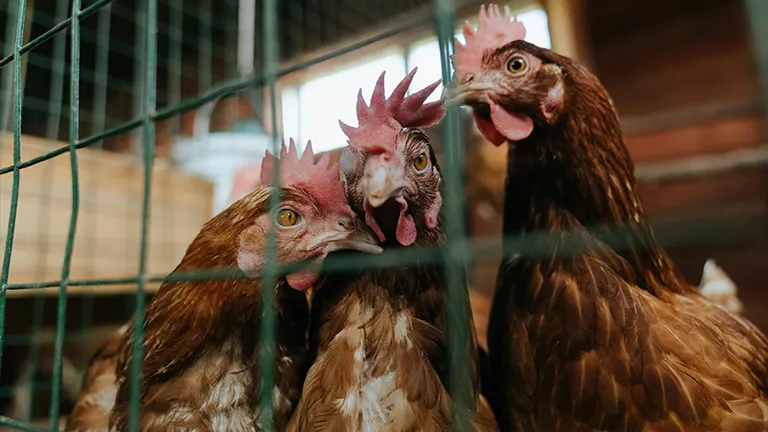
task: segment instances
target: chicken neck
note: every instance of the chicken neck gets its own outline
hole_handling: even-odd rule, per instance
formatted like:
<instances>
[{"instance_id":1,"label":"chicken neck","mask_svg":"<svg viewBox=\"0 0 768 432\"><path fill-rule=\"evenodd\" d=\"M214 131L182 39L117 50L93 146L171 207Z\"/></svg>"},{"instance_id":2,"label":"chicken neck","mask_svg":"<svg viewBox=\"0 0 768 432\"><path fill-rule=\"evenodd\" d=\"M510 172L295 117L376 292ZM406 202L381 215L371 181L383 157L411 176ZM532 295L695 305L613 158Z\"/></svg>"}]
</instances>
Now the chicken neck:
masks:
<instances>
[{"instance_id":1,"label":"chicken neck","mask_svg":"<svg viewBox=\"0 0 768 432\"><path fill-rule=\"evenodd\" d=\"M595 235L627 260L634 271L635 281L641 287L657 295L665 291L685 292L691 289L683 280L667 253L656 241L636 191L632 160L622 140L618 121L607 98L594 92L587 92L590 96L581 101L571 101L574 105L555 126L538 128L525 140L509 145L504 221L504 234L510 236L559 229L576 229L581 227L557 227L554 215L566 211L583 227L600 231ZM598 115L588 108L597 105L607 109L608 115Z\"/></svg>"}]
</instances>

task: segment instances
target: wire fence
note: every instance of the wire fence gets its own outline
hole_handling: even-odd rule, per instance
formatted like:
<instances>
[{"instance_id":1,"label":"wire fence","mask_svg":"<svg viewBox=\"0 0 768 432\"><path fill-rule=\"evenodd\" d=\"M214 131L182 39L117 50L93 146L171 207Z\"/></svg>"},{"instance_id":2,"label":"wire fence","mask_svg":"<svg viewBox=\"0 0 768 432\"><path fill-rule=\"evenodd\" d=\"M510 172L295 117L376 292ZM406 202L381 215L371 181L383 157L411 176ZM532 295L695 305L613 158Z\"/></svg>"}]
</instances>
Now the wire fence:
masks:
<instances>
[{"instance_id":1,"label":"wire fence","mask_svg":"<svg viewBox=\"0 0 768 432\"><path fill-rule=\"evenodd\" d=\"M41 343L52 341L54 353L49 388L51 394L47 428L30 423L32 412L23 413L21 418L0 417L0 426L29 431L57 431L61 415L63 370L68 312L68 292L77 286L92 289L122 285L136 287L131 312L136 317L131 380L130 431L138 430L139 392L144 311L147 286L169 280L199 280L241 277L240 271L213 270L188 274L152 274L149 245L152 234L150 222L154 217L153 182L158 124L231 95L265 89L270 113L272 154L278 154L277 84L282 77L433 23L439 41L442 77L447 82L451 77L450 55L453 51L457 9L482 2L445 0L401 2L376 2L374 9L394 15L399 3L427 12L411 14L376 34L368 34L338 49L310 57L293 55L319 46L345 23L355 22L353 33L377 18L350 3L338 8L354 16L316 21L337 23L310 36L278 28L284 16L307 22L306 13L294 2L258 1L255 72L238 75L234 50L223 50L223 58L215 57L219 47L236 42L238 33L224 23L237 21L237 5L231 2L185 4L180 1L138 0L135 11L115 0L58 0L53 15L36 15L38 31L28 29L31 0L15 0L5 9L6 19L4 56L1 60L3 92L8 103L0 107L0 130L12 130L12 163L0 166L1 180L11 182L8 219L0 278L0 373L6 365L3 356L9 346L18 343L30 344L31 377L38 367ZM140 187L140 220L138 247L129 251L137 255L138 271L126 277L72 277L76 234L87 229L80 218L86 207L101 204L98 198L91 202L82 194L84 182L79 165L82 148L105 146L110 137L133 136L130 146L143 168ZM441 125L441 146L446 198L443 207L447 244L430 249L388 251L380 255L351 260L330 258L322 265L328 272L362 268L383 268L403 266L417 260L422 263L444 263L448 285L448 328L465 328L469 318L462 303L467 295L462 280L469 259L496 257L502 244L506 256L543 256L551 250L551 242L563 240L549 236L471 241L466 236L462 169L464 165L463 128L458 108L451 108ZM52 279L11 283L11 260L18 247L15 238L24 171L60 158L68 158L71 194L71 209L63 249L63 261ZM8 337L7 296L14 291L57 289L55 332L46 338L40 332L46 310L42 298L35 298L30 337ZM262 289L262 318L260 338L263 418L271 418L274 359L275 341L274 289ZM46 115L45 135L50 141L66 137L67 145L27 158L22 143L22 115L36 109ZM469 405L468 390L462 387L469 363L460 347L464 333L449 331L451 394L459 406ZM26 98L24 68L44 67L49 60L32 55L40 49L50 49L52 72L47 91ZM272 229L263 276L264 286L273 286L280 275L306 268L307 263L281 265L275 261L275 237ZM115 91L130 94L129 109L119 118L108 118L106 109L113 86ZM131 79L111 78L106 72L114 54L133 59ZM132 25L133 44L112 36L120 16ZM92 299L79 309L82 330L91 327ZM683 230L667 238L667 244L685 244L697 236ZM199 51L194 67L180 61L186 45ZM196 68L195 84L186 86L181 81L185 68ZM601 227L597 234L607 241L624 227ZM89 67L83 67L83 40L94 50ZM183 26L190 14L199 21L188 32ZM270 205L273 213L279 204L279 193L274 193ZM560 249L563 254L573 253L579 245ZM626 237L617 234L615 248L627 247L618 242ZM728 226L719 226L721 236L728 237ZM81 92L83 82L90 89L86 99ZM83 20L96 19L96 25L85 27ZM41 220L41 231L48 230L48 219ZM328 12L319 2L318 17ZM54 184L53 177L46 177L42 184ZM102 253L89 243L92 255ZM279 179L279 162L272 175ZM186 33L199 35L191 42ZM88 110L80 107L88 99ZM42 191L45 200L52 192Z\"/></svg>"},{"instance_id":2,"label":"wire fence","mask_svg":"<svg viewBox=\"0 0 768 432\"><path fill-rule=\"evenodd\" d=\"M146 284L166 280L166 275L149 275L147 268L147 241L150 216L156 124L226 96L260 87L266 87L273 113L276 105L275 84L280 77L354 51L392 36L427 24L434 19L439 31L444 79L450 79L448 56L453 47L454 6L450 0L435 2L434 16L423 15L335 51L296 62L287 67L279 67L278 1L270 0L261 1L261 13L262 69L212 88L210 18L207 27L198 30L201 45L208 55L200 56L200 68L209 72L201 74L199 95L181 100L179 89L165 89L165 107L158 110L158 0L140 1L136 13L135 71L143 78L124 82L107 79L106 69L114 50L128 52L132 49L127 43L109 43L110 23L116 11L127 15L114 0L98 0L84 6L81 1L59 1L54 17L48 17L48 28L38 35L25 38L25 25L30 21L28 1L20 0L6 9L8 29L13 28L12 45L0 62L4 72L10 70L11 86L2 88L12 95L10 109L13 138L13 163L0 168L0 174L12 178L9 214L0 284L3 293L0 308L0 334L5 335L7 291L58 288L48 428L44 428L20 419L0 417L0 425L25 430L57 430L59 426L68 290L74 287L100 287L122 284L136 285L135 303L136 340L132 365L131 412L135 414L139 408L138 388L142 354L141 340ZM78 166L79 149L103 145L106 139L139 130L141 147L136 153L141 156L144 169L141 209L141 223L138 273L134 277L78 280L70 278L76 231L83 228L79 221L81 206L81 178ZM71 210L60 277L55 280L9 283L23 171L59 157L68 157L71 176ZM24 158L22 111L36 108L50 117L47 135L52 141L60 138L59 118L68 118L67 145L30 158ZM38 98L25 98L23 67L42 67L47 61L30 55L47 46L53 40L51 88L49 94ZM138 117L122 120L105 118L106 87L115 85L140 96ZM451 172L462 164L458 143L458 116L453 110L444 127L446 138L444 142L446 171ZM464 227L460 179L447 183L447 193L449 230L461 231ZM262 353L274 352L274 312L271 307L273 291L265 288L262 292L264 305L260 347ZM84 21L93 15L99 18L96 34L90 33L97 50L94 68L85 73L81 61ZM405 254L355 262L330 262L329 270L367 266L374 267L403 265L409 257ZM274 236L271 236L264 276L265 286L272 286L279 275L303 265L279 266L275 264ZM463 247L458 243L434 252L435 259L458 264L464 261ZM274 378L272 356L262 355L263 389L271 389ZM94 102L90 111L81 110L81 83L91 80ZM452 298L464 299L455 265L448 267L448 280L456 280L449 288ZM188 275L173 275L188 280L231 277L227 272L212 271ZM468 318L458 304L448 312L451 325L462 325ZM265 390L261 396L266 419L270 417L273 393ZM468 364L457 351L453 371L458 376L464 375L463 366ZM272 116L272 138L275 155L279 147L277 118ZM66 39L56 37L69 32L68 71L54 69L65 64ZM83 114L89 115L90 136L82 135ZM166 66L171 76L180 74L179 61ZM65 76L69 82L68 97L61 97ZM0 353L4 352L9 339L0 336ZM132 415L130 429L138 430L137 415ZM179 14L183 4L171 3ZM35 315L43 314L42 305L37 305ZM177 16L176 41L180 45ZM31 358L33 374L36 360ZM457 395L464 389L452 389ZM32 59L25 65L24 56ZM274 194L273 207L279 194Z\"/></svg>"}]
</instances>

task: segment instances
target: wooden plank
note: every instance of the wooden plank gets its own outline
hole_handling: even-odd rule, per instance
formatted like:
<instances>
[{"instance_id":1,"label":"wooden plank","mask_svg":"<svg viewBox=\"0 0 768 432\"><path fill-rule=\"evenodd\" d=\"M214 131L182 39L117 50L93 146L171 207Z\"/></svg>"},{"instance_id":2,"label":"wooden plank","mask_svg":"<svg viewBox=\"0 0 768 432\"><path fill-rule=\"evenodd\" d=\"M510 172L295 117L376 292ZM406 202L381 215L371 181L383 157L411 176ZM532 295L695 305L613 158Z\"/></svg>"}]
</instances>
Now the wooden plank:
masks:
<instances>
[{"instance_id":1,"label":"wooden plank","mask_svg":"<svg viewBox=\"0 0 768 432\"><path fill-rule=\"evenodd\" d=\"M692 156L707 153L721 153L738 149L757 147L765 138L765 116L758 114L728 118L715 119L705 123L690 124L674 128L655 130L625 135L625 142L635 162L652 162Z\"/></svg>"},{"instance_id":2,"label":"wooden plank","mask_svg":"<svg viewBox=\"0 0 768 432\"><path fill-rule=\"evenodd\" d=\"M715 209L725 209L732 206L758 202L765 202L765 198L768 193L768 172L764 169L744 169L710 176L683 179L658 183L640 183L637 187L647 214L654 216L663 216L681 214L687 214L691 215Z\"/></svg>"},{"instance_id":3,"label":"wooden plank","mask_svg":"<svg viewBox=\"0 0 768 432\"><path fill-rule=\"evenodd\" d=\"M92 149L78 150L80 179L80 212L73 251L71 280L128 278L137 276L138 266L143 188L143 167L128 156ZM63 155L21 170L20 195L9 284L59 280L71 213L71 178L68 154ZM187 175L170 168L154 167L148 245L148 271L151 276L169 273L178 263L190 242L211 215L213 185L203 178ZM47 142L39 138L24 136L22 140L22 159L27 160L46 153L64 144ZM0 232L4 238L7 227L12 182L9 174L0 177ZM102 294L111 294L135 290L135 286L70 287L69 293L92 291ZM7 166L12 163L12 146L3 144L0 148L0 165ZM28 291L8 291L10 297L27 295ZM0 141L10 143L11 135L0 135ZM57 288L44 289L46 294L54 294Z\"/></svg>"},{"instance_id":4,"label":"wooden plank","mask_svg":"<svg viewBox=\"0 0 768 432\"><path fill-rule=\"evenodd\" d=\"M663 110L707 104L754 100L760 91L742 2L729 0L677 0L673 2L657 0L615 2L611 0L587 0L586 13L594 55L595 70L613 98L622 116L650 114Z\"/></svg>"}]
</instances>

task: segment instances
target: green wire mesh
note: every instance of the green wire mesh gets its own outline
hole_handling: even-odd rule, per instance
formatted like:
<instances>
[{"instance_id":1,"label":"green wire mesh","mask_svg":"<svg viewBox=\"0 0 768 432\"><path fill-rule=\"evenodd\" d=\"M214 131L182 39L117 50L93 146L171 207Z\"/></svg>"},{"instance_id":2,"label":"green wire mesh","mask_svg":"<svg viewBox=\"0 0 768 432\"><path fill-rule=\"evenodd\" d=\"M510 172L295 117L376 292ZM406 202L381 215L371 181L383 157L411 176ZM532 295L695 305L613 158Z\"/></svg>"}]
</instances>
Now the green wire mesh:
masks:
<instances>
[{"instance_id":1,"label":"green wire mesh","mask_svg":"<svg viewBox=\"0 0 768 432\"><path fill-rule=\"evenodd\" d=\"M3 92L12 95L13 164L0 167L0 175L10 175L13 183L1 278L2 300L0 316L0 354L11 340L5 337L6 293L10 290L30 290L58 287L55 335L44 335L41 330L45 311L43 296L34 296L33 324L28 343L32 379L39 365L40 347L43 342L54 342L54 366L49 387L51 394L48 429L29 423L34 389L30 391L24 420L0 417L0 425L23 430L58 430L61 405L64 338L78 336L66 332L67 288L135 284L137 288L132 310L135 314L137 335L141 336L146 284L164 281L165 275L147 275L147 244L152 172L157 122L173 118L178 131L178 114L197 108L228 95L263 87L267 89L272 113L276 105L276 81L283 76L354 51L395 35L429 24L433 17L425 13L412 20L399 22L379 34L360 39L338 50L300 61L281 69L278 48L281 42L293 53L306 50L304 34L278 33L278 13L303 22L308 19L298 2L290 2L279 12L277 0L259 2L261 46L255 47L262 64L255 74L239 77L214 87L221 79L212 76L213 33L226 25L213 19L210 1L194 5L168 1L166 12L168 44L164 49L170 60L164 63L166 75L159 73L158 48L158 0L138 1L133 16L136 28L133 46L124 39L111 37L115 18L130 19L131 10L115 0L102 0L87 2L58 0L53 16L37 11L23 0L10 4L6 9L7 35L13 35L13 45L6 45L0 64L4 71L12 70L12 90ZM102 147L109 138L133 132L140 134L135 151L141 158L144 168L142 214L139 268L135 277L71 280L70 271L76 229L91 229L77 224L81 205L77 150L87 147ZM69 154L72 177L72 210L60 280L10 283L9 278L22 170ZM22 109L36 109L48 118L46 137L53 141L61 138L60 118L68 117L68 145L31 158L22 157ZM264 289L261 342L264 389L271 389L273 380L274 316L272 290ZM452 49L454 24L453 5L448 1L435 2L434 14L440 33L444 78L449 78L448 54ZM198 47L198 96L183 98L181 84L183 45L192 43ZM108 87L134 93L134 118L108 118ZM30 98L22 80L25 68L51 68L49 94ZM109 62L115 55L132 56L135 80L129 81L108 75ZM449 220L456 219L448 229L462 230L461 182L459 178L447 186L447 195L459 197L451 207ZM404 264L413 258L405 254L380 257L376 261L337 263L339 269L361 266L382 267ZM464 263L464 247L460 242L427 254L427 261L447 259L453 263ZM266 286L274 285L277 276L293 267L274 265L275 237L271 235L264 277ZM138 410L138 372L142 346L138 337L132 364L131 407L134 413ZM457 138L447 138L447 170L458 169L462 163ZM465 351L458 350L452 357L455 367L453 393L461 394ZM96 50L94 66L83 68L80 57L84 36ZM362 23L377 19L350 5L351 17L335 17L337 27L345 20ZM86 330L91 323L93 292L84 297L80 327ZM182 31L185 14L195 15L199 21L193 43ZM458 306L450 311L450 327L460 329L468 318L466 310ZM92 86L92 101L87 108L81 108L80 84L83 80ZM190 275L175 275L176 278L198 279L229 276L224 272L211 271ZM45 29L34 37L25 39L25 29L34 18L36 27L43 20ZM265 390L261 396L266 419L270 418L272 392ZM458 116L453 111L446 124L448 135L458 131ZM162 109L157 109L158 79L166 79ZM458 282L451 287L451 297L464 302L466 294ZM272 116L272 140L275 150L279 148L277 120ZM80 24L95 14L97 20L96 31ZM48 57L35 55L36 50L46 48L50 41L53 48ZM321 37L331 37L326 24L319 21ZM130 430L138 430L137 416L131 416ZM462 274L449 269L449 278L458 281ZM82 124L88 124L89 135L81 137ZM328 18L323 10L315 10L321 21ZM68 99L63 94L65 78L69 83ZM52 246L42 239L41 254ZM49 229L45 218L41 218L41 232ZM453 332L452 339L467 338L466 334ZM69 70L65 72L67 45L69 49ZM275 212L279 194L275 194L272 205ZM41 191L41 199L49 198L49 191ZM54 182L47 172L45 184ZM38 14L33 18L26 16L30 10ZM233 35L224 35L231 44Z\"/></svg>"},{"instance_id":2,"label":"green wire mesh","mask_svg":"<svg viewBox=\"0 0 768 432\"><path fill-rule=\"evenodd\" d=\"M166 275L149 274L147 242L151 212L151 192L157 123L170 119L173 132L180 129L179 115L231 95L265 88L272 114L276 111L277 82L280 78L401 34L434 25L439 42L443 80L450 80L449 56L452 52L457 8L478 5L479 1L428 0L359 2L355 0L315 1L257 0L256 73L238 76L233 49L226 50L224 57L216 57L222 46L236 46L237 1L125 0L57 0L50 14L34 8L35 0L12 0L0 8L5 17L0 64L3 101L0 105L0 131L13 130L13 164L0 163L0 181L13 182L0 279L0 373L6 367L4 354L9 346L28 345L31 388L22 419L0 416L0 426L29 431L58 431L61 405L65 340L92 338L93 290L112 285L135 285L137 289L129 313L135 314L136 340L132 365L130 430L138 431L138 372L141 366L141 335L147 284L165 281ZM77 149L104 146L111 139L133 133L132 150L143 168L140 233L139 265L135 275L105 279L93 277L96 273L81 279L70 279L76 229L96 235L92 224L78 223L79 211L100 203L100 197L81 202ZM466 296L461 279L469 258L495 257L503 240L507 253L534 256L547 251L547 238L542 238L540 248L527 239L525 251L520 238L468 242L465 236L463 184L463 134L458 109L450 109L441 130L446 199L444 209L448 243L442 248L391 253L349 261L337 260L326 263L329 270L394 267L413 262L447 262L450 390L459 406L468 406L466 349L468 312L464 307ZM9 284L23 169L46 163L57 157L69 157L71 176L71 213L59 279ZM30 335L7 335L7 292L14 290L37 290L58 287L54 334L42 332L46 315L51 314L42 296L33 296ZM273 289L262 289L261 359L263 420L269 423L272 405L273 357L275 350ZM32 158L23 158L22 135L22 111L27 116L46 115L45 137L52 142L66 137L67 145ZM80 331L67 332L68 287L89 287L78 313ZM276 265L274 234L269 237L267 266L264 270L264 286L273 286L279 274L302 268L302 264ZM47 428L32 424L32 402L38 388L51 391ZM55 351L50 382L37 382L34 377L40 365L41 345L52 342ZM50 68L50 81L33 89L24 86L24 59L28 68ZM132 107L114 119L108 115L110 90L131 96ZM109 63L117 57L132 60L133 78L109 76ZM215 271L173 275L172 280L194 280L231 277L233 272ZM321 51L324 44L349 34L363 35L333 51ZM49 247L47 215L41 219L39 253L45 254ZM764 21L768 12L760 0L747 2L760 13L750 15L755 23ZM277 116L271 116L273 154L279 149ZM200 70L195 83L184 83L180 78L190 66ZM92 64L83 65L81 51L86 43L94 52ZM765 38L758 38L758 56L766 73ZM399 17L373 36L368 28L381 28L380 17ZM181 61L194 49L197 62L193 67ZM99 253L92 242L88 252L94 260ZM276 212L279 194L274 194L270 207ZM39 198L46 201L52 192L42 190ZM765 33L762 26L753 25L755 34ZM78 364L83 367L88 360L83 352ZM116 33L132 25L132 34ZM425 7L426 13L403 13ZM614 233L616 227L604 227L605 234ZM88 19L95 20L95 26L81 24ZM64 129L59 121L65 116L68 120ZM295 60L281 68L281 60ZM304 52L321 52L306 58ZM0 397L11 397L5 388ZM64 96L65 80L70 91ZM273 175L279 177L279 162ZM161 243L166 247L173 238Z\"/></svg>"}]
</instances>

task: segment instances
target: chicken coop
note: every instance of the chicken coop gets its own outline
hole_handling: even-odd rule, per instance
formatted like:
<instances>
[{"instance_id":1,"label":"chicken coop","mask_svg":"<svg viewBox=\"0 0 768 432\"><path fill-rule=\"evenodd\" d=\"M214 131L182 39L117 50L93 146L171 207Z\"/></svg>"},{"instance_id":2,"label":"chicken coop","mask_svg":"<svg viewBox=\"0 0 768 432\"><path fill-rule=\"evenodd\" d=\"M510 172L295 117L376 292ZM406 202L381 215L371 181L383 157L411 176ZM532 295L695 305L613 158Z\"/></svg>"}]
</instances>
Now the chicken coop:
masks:
<instances>
[{"instance_id":1,"label":"chicken coop","mask_svg":"<svg viewBox=\"0 0 768 432\"><path fill-rule=\"evenodd\" d=\"M88 360L110 334L142 311L167 275L174 270L204 223L254 186L254 180L241 180L282 139L295 138L300 148L310 138L316 154L329 152L335 160L346 141L337 121L354 118L357 90L370 88L383 69L390 89L417 65L415 85L424 86L440 78L449 81L453 72L449 57L464 20L476 23L479 0L194 0L0 0L0 239L4 249L0 278L0 430L57 431L74 405ZM768 2L760 0L512 0L504 2L528 28L528 41L580 61L600 79L610 93L620 115L625 142L633 158L639 191L656 233L692 285L700 282L705 261L714 258L737 287L747 317L768 332L768 298L761 288L768 279ZM500 257L506 150L483 139L464 110L452 109L441 125L429 129L445 178L445 225L450 237L439 258L454 264L468 263L473 316L482 345ZM458 305L448 315L461 319Z\"/></svg>"}]
</instances>

